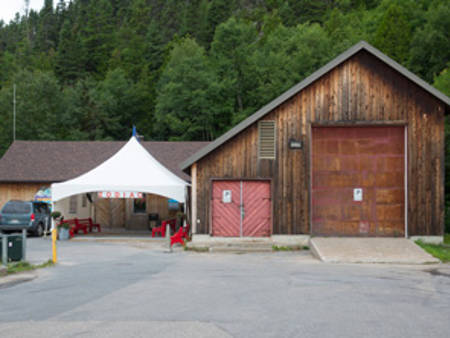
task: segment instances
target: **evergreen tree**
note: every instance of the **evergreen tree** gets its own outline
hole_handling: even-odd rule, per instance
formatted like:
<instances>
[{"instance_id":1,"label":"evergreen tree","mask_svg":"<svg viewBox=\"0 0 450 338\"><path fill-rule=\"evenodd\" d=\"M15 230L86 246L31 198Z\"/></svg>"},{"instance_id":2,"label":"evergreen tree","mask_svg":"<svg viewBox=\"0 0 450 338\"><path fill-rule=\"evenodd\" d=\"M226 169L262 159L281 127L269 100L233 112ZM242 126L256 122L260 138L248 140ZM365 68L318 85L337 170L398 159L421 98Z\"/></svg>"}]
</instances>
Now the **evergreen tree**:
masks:
<instances>
[{"instance_id":1,"label":"evergreen tree","mask_svg":"<svg viewBox=\"0 0 450 338\"><path fill-rule=\"evenodd\" d=\"M26 140L45 139L52 140L59 139L64 128L59 119L63 110L62 97L57 80L53 74L49 72L31 71L24 70L17 73L10 83L17 83L17 130L16 134L18 139ZM12 108L11 103L5 106L0 108L0 116L7 116L11 114ZM0 94L0 97L4 95L12 102L11 91L12 85L3 88Z\"/></svg>"},{"instance_id":2,"label":"evergreen tree","mask_svg":"<svg viewBox=\"0 0 450 338\"><path fill-rule=\"evenodd\" d=\"M77 26L72 23L69 19L66 19L60 32L60 42L59 47L55 56L54 68L57 75L62 82L71 84L77 79L84 75L85 54L79 33L77 30Z\"/></svg>"},{"instance_id":3,"label":"evergreen tree","mask_svg":"<svg viewBox=\"0 0 450 338\"><path fill-rule=\"evenodd\" d=\"M373 44L383 52L401 64L405 64L408 58L408 54L411 40L411 29L402 8L396 4L392 4L385 13L379 25L375 35Z\"/></svg>"},{"instance_id":4,"label":"evergreen tree","mask_svg":"<svg viewBox=\"0 0 450 338\"><path fill-rule=\"evenodd\" d=\"M39 24L37 34L37 47L40 52L47 52L51 49L55 49L57 42L57 23L54 11L53 0L45 0L44 5L42 9L39 14Z\"/></svg>"},{"instance_id":5,"label":"evergreen tree","mask_svg":"<svg viewBox=\"0 0 450 338\"><path fill-rule=\"evenodd\" d=\"M95 1L90 1L87 7L86 14L86 21L83 26L82 37L82 41L85 51L86 59L85 70L100 78L102 78L106 73L108 68L108 64L114 44L114 28L112 12L113 13L112 6L108 0L99 0Z\"/></svg>"},{"instance_id":6,"label":"evergreen tree","mask_svg":"<svg viewBox=\"0 0 450 338\"><path fill-rule=\"evenodd\" d=\"M223 22L225 22L231 15L234 9L236 4L235 0L212 0L210 4L207 12L206 21L206 30L204 31L204 35L201 40L208 45L212 41L216 27Z\"/></svg>"}]
</instances>

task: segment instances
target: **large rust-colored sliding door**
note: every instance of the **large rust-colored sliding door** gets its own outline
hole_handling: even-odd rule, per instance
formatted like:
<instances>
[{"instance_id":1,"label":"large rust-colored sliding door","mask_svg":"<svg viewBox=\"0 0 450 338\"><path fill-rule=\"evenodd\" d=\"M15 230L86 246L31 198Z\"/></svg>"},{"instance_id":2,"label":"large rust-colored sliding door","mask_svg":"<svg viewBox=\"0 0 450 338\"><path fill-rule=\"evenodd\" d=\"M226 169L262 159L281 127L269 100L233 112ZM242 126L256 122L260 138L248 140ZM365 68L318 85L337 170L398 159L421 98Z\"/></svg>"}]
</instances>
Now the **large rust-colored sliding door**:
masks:
<instances>
[{"instance_id":1,"label":"large rust-colored sliding door","mask_svg":"<svg viewBox=\"0 0 450 338\"><path fill-rule=\"evenodd\" d=\"M405 146L404 127L386 127L312 127L312 233L316 235L359 236L404 236L405 226Z\"/></svg>"}]
</instances>

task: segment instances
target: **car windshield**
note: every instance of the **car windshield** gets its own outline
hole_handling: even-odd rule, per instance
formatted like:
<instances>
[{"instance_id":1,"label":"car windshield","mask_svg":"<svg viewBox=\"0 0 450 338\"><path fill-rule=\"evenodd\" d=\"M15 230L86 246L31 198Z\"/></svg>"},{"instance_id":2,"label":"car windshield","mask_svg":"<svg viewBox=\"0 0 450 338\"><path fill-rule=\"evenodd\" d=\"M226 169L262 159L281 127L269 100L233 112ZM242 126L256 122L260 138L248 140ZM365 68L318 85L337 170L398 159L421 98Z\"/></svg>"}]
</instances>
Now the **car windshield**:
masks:
<instances>
[{"instance_id":1,"label":"car windshield","mask_svg":"<svg viewBox=\"0 0 450 338\"><path fill-rule=\"evenodd\" d=\"M4 207L2 210L2 213L7 214L27 214L31 212L30 204L21 202L8 202Z\"/></svg>"}]
</instances>

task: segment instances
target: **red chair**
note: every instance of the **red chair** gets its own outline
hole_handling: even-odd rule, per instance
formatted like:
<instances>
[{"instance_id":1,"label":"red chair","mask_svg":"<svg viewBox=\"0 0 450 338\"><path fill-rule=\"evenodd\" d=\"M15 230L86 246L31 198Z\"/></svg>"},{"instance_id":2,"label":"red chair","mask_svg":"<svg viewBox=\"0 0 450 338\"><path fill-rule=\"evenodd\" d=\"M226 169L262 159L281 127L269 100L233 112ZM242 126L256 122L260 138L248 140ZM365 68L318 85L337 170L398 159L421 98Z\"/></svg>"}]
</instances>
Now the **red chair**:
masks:
<instances>
[{"instance_id":1,"label":"red chair","mask_svg":"<svg viewBox=\"0 0 450 338\"><path fill-rule=\"evenodd\" d=\"M101 229L100 224L94 223L93 224L92 218L86 218L84 219L77 219L80 229L84 231L83 228L84 227L90 231L88 232L92 232L94 227L95 228L96 228L98 232L101 232Z\"/></svg>"},{"instance_id":2,"label":"red chair","mask_svg":"<svg viewBox=\"0 0 450 338\"><path fill-rule=\"evenodd\" d=\"M160 226L152 228L152 237L155 237L156 234L160 234L163 237L165 237L166 228L166 224L163 224Z\"/></svg>"},{"instance_id":3,"label":"red chair","mask_svg":"<svg viewBox=\"0 0 450 338\"><path fill-rule=\"evenodd\" d=\"M176 243L178 243L182 245L184 245L184 240L182 239L186 239L188 238L189 230L189 225L188 223L184 229L184 227L180 227L180 229L172 236L171 237L171 241L170 245L172 246Z\"/></svg>"},{"instance_id":4,"label":"red chair","mask_svg":"<svg viewBox=\"0 0 450 338\"><path fill-rule=\"evenodd\" d=\"M175 233L176 229L176 224L177 220L175 219L168 219L170 220L163 221L162 224L169 225L172 233Z\"/></svg>"},{"instance_id":5,"label":"red chair","mask_svg":"<svg viewBox=\"0 0 450 338\"><path fill-rule=\"evenodd\" d=\"M152 230L152 237L155 237L156 234L160 234L163 237L165 237L166 233L166 229L167 225L169 225L171 229L172 232L175 232L176 226L176 219L168 219L170 220L166 220L161 223L161 226L157 227L154 227Z\"/></svg>"}]
</instances>

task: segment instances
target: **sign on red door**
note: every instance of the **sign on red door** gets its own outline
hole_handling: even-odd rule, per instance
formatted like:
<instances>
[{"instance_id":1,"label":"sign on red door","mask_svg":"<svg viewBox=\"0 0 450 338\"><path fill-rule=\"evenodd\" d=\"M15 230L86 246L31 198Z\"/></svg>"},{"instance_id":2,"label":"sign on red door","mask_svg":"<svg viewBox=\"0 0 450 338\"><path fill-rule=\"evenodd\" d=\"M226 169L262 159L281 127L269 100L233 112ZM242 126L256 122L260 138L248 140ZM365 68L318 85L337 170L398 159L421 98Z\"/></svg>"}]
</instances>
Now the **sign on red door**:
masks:
<instances>
[{"instance_id":1,"label":"sign on red door","mask_svg":"<svg viewBox=\"0 0 450 338\"><path fill-rule=\"evenodd\" d=\"M266 181L233 181L213 181L212 188L212 229L213 236L224 237L261 237L270 235L271 221L271 209L270 182Z\"/></svg>"}]
</instances>

